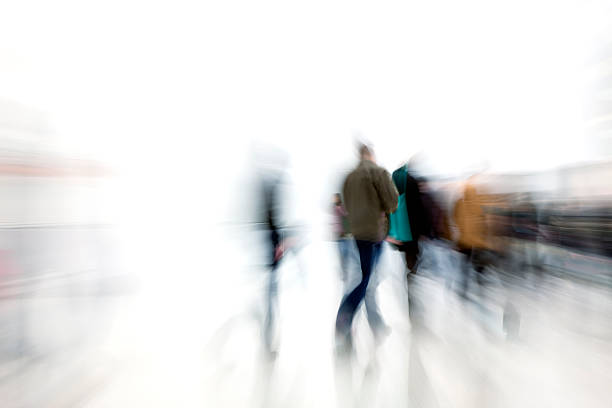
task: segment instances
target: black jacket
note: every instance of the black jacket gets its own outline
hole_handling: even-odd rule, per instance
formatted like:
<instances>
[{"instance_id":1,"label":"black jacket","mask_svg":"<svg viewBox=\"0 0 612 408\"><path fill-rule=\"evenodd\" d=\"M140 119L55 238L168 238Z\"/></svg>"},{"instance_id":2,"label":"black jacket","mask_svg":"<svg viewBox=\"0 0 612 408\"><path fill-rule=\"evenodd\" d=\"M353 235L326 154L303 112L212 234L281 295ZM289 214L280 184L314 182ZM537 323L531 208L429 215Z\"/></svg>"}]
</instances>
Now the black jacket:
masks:
<instances>
[{"instance_id":1,"label":"black jacket","mask_svg":"<svg viewBox=\"0 0 612 408\"><path fill-rule=\"evenodd\" d=\"M414 241L418 241L421 235L428 235L431 227L427 214L423 205L422 199L417 180L412 176L405 166L403 166L393 172L392 178L400 195L404 192L412 237Z\"/></svg>"}]
</instances>

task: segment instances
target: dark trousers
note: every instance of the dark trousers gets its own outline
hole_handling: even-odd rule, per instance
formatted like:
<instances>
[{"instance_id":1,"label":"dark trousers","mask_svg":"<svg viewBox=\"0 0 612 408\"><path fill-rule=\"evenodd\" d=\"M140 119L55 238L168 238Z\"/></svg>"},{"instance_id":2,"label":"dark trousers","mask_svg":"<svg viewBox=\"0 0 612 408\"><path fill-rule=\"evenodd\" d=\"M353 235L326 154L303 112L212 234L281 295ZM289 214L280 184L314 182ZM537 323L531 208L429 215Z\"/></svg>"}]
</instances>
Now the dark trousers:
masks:
<instances>
[{"instance_id":1,"label":"dark trousers","mask_svg":"<svg viewBox=\"0 0 612 408\"><path fill-rule=\"evenodd\" d=\"M422 312L422 305L417 301L416 294L414 287L415 278L419 267L420 257L419 245L418 241L411 241L403 244L400 250L404 253L407 270L406 277L409 312L409 316L411 323L416 323L420 312Z\"/></svg>"},{"instance_id":2,"label":"dark trousers","mask_svg":"<svg viewBox=\"0 0 612 408\"><path fill-rule=\"evenodd\" d=\"M412 322L417 313L417 309L421 306L416 300L414 290L414 282L418 269L420 260L419 239L406 242L399 244L392 244L396 249L404 254L405 262L407 268L406 277L408 295L409 315Z\"/></svg>"},{"instance_id":3,"label":"dark trousers","mask_svg":"<svg viewBox=\"0 0 612 408\"><path fill-rule=\"evenodd\" d=\"M463 248L459 250L464 256L461 273L460 274L461 283L460 288L460 295L466 298L472 269L476 272L476 281L480 289L484 282L484 270L487 265L486 252L485 250L478 248Z\"/></svg>"},{"instance_id":4,"label":"dark trousers","mask_svg":"<svg viewBox=\"0 0 612 408\"><path fill-rule=\"evenodd\" d=\"M378 312L374 296L373 295L366 297L368 285L377 262L382 248L382 243L368 241L356 240L357 247L359 252L362 274L362 280L349 294L345 296L339 308L336 323L336 331L338 335L346 338L350 338L351 326L357 310L364 298L366 298L366 309L369 324L375 333L385 325Z\"/></svg>"}]
</instances>

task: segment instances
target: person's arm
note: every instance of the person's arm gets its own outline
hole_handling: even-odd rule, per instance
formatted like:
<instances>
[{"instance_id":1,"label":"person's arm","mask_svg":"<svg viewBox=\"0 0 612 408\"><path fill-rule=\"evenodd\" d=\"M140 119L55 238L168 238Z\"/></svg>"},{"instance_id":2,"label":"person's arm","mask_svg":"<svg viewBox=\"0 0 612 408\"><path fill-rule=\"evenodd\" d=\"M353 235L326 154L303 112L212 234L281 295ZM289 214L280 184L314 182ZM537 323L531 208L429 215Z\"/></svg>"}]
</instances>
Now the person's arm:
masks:
<instances>
[{"instance_id":1,"label":"person's arm","mask_svg":"<svg viewBox=\"0 0 612 408\"><path fill-rule=\"evenodd\" d=\"M374 184L376 189L384 211L388 214L394 212L397 208L399 195L397 190L393 182L389 173L385 169L380 169L375 180Z\"/></svg>"},{"instance_id":2,"label":"person's arm","mask_svg":"<svg viewBox=\"0 0 612 408\"><path fill-rule=\"evenodd\" d=\"M302 238L300 229L303 224L301 215L296 202L298 198L294 183L289 173L284 173L279 179L276 188L276 196L274 202L279 235L279 242L275 249L275 260L280 260L288 250L296 249Z\"/></svg>"}]
</instances>

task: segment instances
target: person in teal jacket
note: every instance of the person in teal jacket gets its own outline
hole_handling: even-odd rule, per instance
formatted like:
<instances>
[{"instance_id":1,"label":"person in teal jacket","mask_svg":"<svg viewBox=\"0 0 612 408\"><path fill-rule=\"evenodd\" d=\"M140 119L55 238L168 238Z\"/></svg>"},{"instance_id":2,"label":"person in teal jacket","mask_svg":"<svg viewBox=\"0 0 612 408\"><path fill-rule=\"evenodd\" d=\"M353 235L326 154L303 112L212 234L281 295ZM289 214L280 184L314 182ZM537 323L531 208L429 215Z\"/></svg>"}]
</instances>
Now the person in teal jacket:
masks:
<instances>
[{"instance_id":1,"label":"person in teal jacket","mask_svg":"<svg viewBox=\"0 0 612 408\"><path fill-rule=\"evenodd\" d=\"M422 199L418 181L412 176L408 165L404 165L392 172L392 179L400 196L397 210L390 215L390 226L388 242L404 254L407 270L409 313L412 319L415 315L417 307L414 296L410 293L414 277L417 272L420 252L419 247L419 239L429 231L428 218Z\"/></svg>"}]
</instances>

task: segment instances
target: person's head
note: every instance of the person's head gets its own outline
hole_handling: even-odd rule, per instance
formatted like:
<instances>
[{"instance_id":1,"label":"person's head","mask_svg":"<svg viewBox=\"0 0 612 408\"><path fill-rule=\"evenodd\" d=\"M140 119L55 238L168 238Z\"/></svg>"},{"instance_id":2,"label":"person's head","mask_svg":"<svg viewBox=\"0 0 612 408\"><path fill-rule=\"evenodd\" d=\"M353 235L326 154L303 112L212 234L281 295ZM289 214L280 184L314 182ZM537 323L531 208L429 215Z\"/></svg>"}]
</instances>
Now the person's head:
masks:
<instances>
[{"instance_id":1,"label":"person's head","mask_svg":"<svg viewBox=\"0 0 612 408\"><path fill-rule=\"evenodd\" d=\"M359 149L359 152L360 160L365 160L373 162L375 162L375 156L372 148L371 147L364 144L362 144Z\"/></svg>"},{"instance_id":2,"label":"person's head","mask_svg":"<svg viewBox=\"0 0 612 408\"><path fill-rule=\"evenodd\" d=\"M333 201L335 205L341 205L342 203L341 197L340 193L335 193L333 197Z\"/></svg>"},{"instance_id":3,"label":"person's head","mask_svg":"<svg viewBox=\"0 0 612 408\"><path fill-rule=\"evenodd\" d=\"M471 201L476 199L477 197L477 192L476 188L473 184L469 183L464 186L464 199Z\"/></svg>"}]
</instances>

